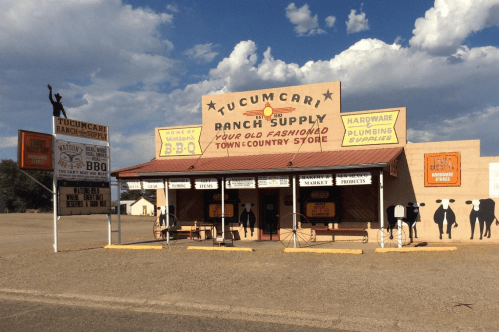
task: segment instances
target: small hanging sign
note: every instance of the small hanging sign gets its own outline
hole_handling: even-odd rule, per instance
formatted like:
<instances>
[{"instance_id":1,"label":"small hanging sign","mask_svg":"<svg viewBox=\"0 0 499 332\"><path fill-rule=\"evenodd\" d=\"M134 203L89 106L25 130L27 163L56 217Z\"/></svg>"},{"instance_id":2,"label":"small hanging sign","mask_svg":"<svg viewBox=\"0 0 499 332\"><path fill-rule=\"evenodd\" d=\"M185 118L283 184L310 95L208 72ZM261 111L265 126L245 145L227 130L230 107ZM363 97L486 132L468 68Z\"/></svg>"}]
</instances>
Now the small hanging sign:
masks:
<instances>
[{"instance_id":1,"label":"small hanging sign","mask_svg":"<svg viewBox=\"0 0 499 332\"><path fill-rule=\"evenodd\" d=\"M122 189L125 190L142 190L141 180L123 180L122 183Z\"/></svg>"},{"instance_id":2,"label":"small hanging sign","mask_svg":"<svg viewBox=\"0 0 499 332\"><path fill-rule=\"evenodd\" d=\"M227 178L226 181L226 189L255 189L256 187L255 177L241 177L239 178Z\"/></svg>"},{"instance_id":3,"label":"small hanging sign","mask_svg":"<svg viewBox=\"0 0 499 332\"><path fill-rule=\"evenodd\" d=\"M266 188L285 187L289 187L290 185L289 180L289 176L259 176L258 179L258 187L261 188Z\"/></svg>"},{"instance_id":4,"label":"small hanging sign","mask_svg":"<svg viewBox=\"0 0 499 332\"><path fill-rule=\"evenodd\" d=\"M299 181L300 187L305 187L326 186L333 186L333 179L332 174L317 174L315 175L300 175Z\"/></svg>"},{"instance_id":5,"label":"small hanging sign","mask_svg":"<svg viewBox=\"0 0 499 332\"><path fill-rule=\"evenodd\" d=\"M218 189L218 180L215 178L205 178L203 179L195 179L195 188L198 189L204 190L205 189Z\"/></svg>"},{"instance_id":6,"label":"small hanging sign","mask_svg":"<svg viewBox=\"0 0 499 332\"><path fill-rule=\"evenodd\" d=\"M361 172L357 173L350 173L336 174L336 184L337 186L360 185L367 185L372 183L372 176L370 172Z\"/></svg>"},{"instance_id":7,"label":"small hanging sign","mask_svg":"<svg viewBox=\"0 0 499 332\"><path fill-rule=\"evenodd\" d=\"M149 179L145 180L142 180L143 189L148 190L160 189L164 189L164 184L163 179Z\"/></svg>"},{"instance_id":8,"label":"small hanging sign","mask_svg":"<svg viewBox=\"0 0 499 332\"><path fill-rule=\"evenodd\" d=\"M191 189L191 182L189 178L173 178L168 180L168 185L169 189Z\"/></svg>"}]
</instances>

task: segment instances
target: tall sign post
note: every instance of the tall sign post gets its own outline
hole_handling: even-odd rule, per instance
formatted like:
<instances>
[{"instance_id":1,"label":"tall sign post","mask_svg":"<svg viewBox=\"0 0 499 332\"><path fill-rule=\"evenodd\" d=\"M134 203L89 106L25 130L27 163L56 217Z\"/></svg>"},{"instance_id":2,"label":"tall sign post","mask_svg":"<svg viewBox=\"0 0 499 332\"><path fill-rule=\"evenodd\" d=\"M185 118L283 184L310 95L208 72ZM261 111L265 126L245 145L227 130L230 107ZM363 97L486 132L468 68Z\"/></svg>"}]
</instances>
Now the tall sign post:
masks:
<instances>
[{"instance_id":1,"label":"tall sign post","mask_svg":"<svg viewBox=\"0 0 499 332\"><path fill-rule=\"evenodd\" d=\"M52 147L54 163L53 190L54 218L54 251L58 253L58 221L62 215L108 214L108 245L112 244L111 201L111 181L109 169L111 164L109 132L107 126L92 123L53 116L53 143ZM101 141L106 145L98 145L62 140L57 139L58 135L62 135ZM118 191L121 188L118 183ZM117 239L120 243L120 235Z\"/></svg>"}]
</instances>

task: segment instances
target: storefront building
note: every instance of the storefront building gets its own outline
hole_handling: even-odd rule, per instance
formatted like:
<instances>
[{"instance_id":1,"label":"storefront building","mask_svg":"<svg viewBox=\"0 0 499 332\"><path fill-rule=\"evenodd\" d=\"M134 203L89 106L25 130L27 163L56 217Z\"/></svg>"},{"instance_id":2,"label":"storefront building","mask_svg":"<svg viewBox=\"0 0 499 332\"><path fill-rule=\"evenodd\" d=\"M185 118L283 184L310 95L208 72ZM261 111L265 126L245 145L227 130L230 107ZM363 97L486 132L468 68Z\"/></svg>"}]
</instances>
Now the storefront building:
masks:
<instances>
[{"instance_id":1,"label":"storefront building","mask_svg":"<svg viewBox=\"0 0 499 332\"><path fill-rule=\"evenodd\" d=\"M481 157L479 140L424 143L407 143L406 107L341 113L341 82L323 83L225 94L202 96L203 125L155 128L156 157L153 161L111 172L121 183L133 183L143 189L153 183L159 184L157 205L174 215L182 224L215 225L218 232L224 219L224 232L241 240L281 240L289 235L296 223L303 236L319 241L328 240L360 240L357 234L370 241L378 241L380 225L389 226L394 224L393 206L402 205L405 209L404 232L414 238L414 242L436 241L493 241L499 239L499 228L495 224L495 204L499 195L499 157Z\"/></svg>"}]
</instances>

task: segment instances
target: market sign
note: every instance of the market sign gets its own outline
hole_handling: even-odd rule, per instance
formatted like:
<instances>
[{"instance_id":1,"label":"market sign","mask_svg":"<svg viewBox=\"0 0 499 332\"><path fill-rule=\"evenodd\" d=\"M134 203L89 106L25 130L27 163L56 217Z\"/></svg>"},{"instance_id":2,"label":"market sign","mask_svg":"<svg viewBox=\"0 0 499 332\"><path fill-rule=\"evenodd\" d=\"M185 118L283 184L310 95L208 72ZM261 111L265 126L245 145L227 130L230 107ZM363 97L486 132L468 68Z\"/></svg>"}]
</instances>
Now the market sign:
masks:
<instances>
[{"instance_id":1,"label":"market sign","mask_svg":"<svg viewBox=\"0 0 499 332\"><path fill-rule=\"evenodd\" d=\"M65 181L60 179L58 182L59 196L59 215L63 216L72 215L105 214L111 214L111 196L110 183L108 182Z\"/></svg>"},{"instance_id":2,"label":"market sign","mask_svg":"<svg viewBox=\"0 0 499 332\"><path fill-rule=\"evenodd\" d=\"M160 129L158 130L161 143L160 157L178 156L202 155L200 144L201 127L182 127L184 128Z\"/></svg>"},{"instance_id":3,"label":"market sign","mask_svg":"<svg viewBox=\"0 0 499 332\"><path fill-rule=\"evenodd\" d=\"M492 198L498 198L499 196L499 163L489 163L489 197Z\"/></svg>"},{"instance_id":4,"label":"market sign","mask_svg":"<svg viewBox=\"0 0 499 332\"><path fill-rule=\"evenodd\" d=\"M52 158L52 135L20 130L18 132L18 167L23 170L53 171Z\"/></svg>"},{"instance_id":5,"label":"market sign","mask_svg":"<svg viewBox=\"0 0 499 332\"><path fill-rule=\"evenodd\" d=\"M164 188L164 184L163 179L149 179L145 180L142 180L142 185L144 190L165 189Z\"/></svg>"},{"instance_id":6,"label":"market sign","mask_svg":"<svg viewBox=\"0 0 499 332\"><path fill-rule=\"evenodd\" d=\"M325 186L333 186L333 179L332 174L318 174L316 175L300 175L299 181L300 187L306 187Z\"/></svg>"},{"instance_id":7,"label":"market sign","mask_svg":"<svg viewBox=\"0 0 499 332\"><path fill-rule=\"evenodd\" d=\"M357 173L346 173L336 174L336 184L337 186L360 185L367 185L372 184L372 176L370 172L361 172Z\"/></svg>"},{"instance_id":8,"label":"market sign","mask_svg":"<svg viewBox=\"0 0 499 332\"><path fill-rule=\"evenodd\" d=\"M109 142L108 128L107 126L95 124L83 121L68 119L59 117L55 117L55 134L59 135L64 135L83 138L104 141Z\"/></svg>"},{"instance_id":9,"label":"market sign","mask_svg":"<svg viewBox=\"0 0 499 332\"><path fill-rule=\"evenodd\" d=\"M268 188L285 187L290 187L289 176L259 176L258 179L258 187L261 188Z\"/></svg>"},{"instance_id":10,"label":"market sign","mask_svg":"<svg viewBox=\"0 0 499 332\"><path fill-rule=\"evenodd\" d=\"M191 187L191 180L188 178L173 178L168 180L168 185L169 189L190 189Z\"/></svg>"},{"instance_id":11,"label":"market sign","mask_svg":"<svg viewBox=\"0 0 499 332\"><path fill-rule=\"evenodd\" d=\"M255 189L256 187L255 177L242 177L240 178L226 178L226 188L229 189Z\"/></svg>"},{"instance_id":12,"label":"market sign","mask_svg":"<svg viewBox=\"0 0 499 332\"><path fill-rule=\"evenodd\" d=\"M342 115L341 117L345 130L342 147L350 146L374 145L385 144L396 144L399 142L395 130L395 124L400 111L399 110L374 113L365 113L350 115Z\"/></svg>"},{"instance_id":13,"label":"market sign","mask_svg":"<svg viewBox=\"0 0 499 332\"><path fill-rule=\"evenodd\" d=\"M218 189L218 180L215 178L206 178L202 179L195 179L195 188L204 190L205 189Z\"/></svg>"},{"instance_id":14,"label":"market sign","mask_svg":"<svg viewBox=\"0 0 499 332\"><path fill-rule=\"evenodd\" d=\"M121 189L129 191L130 190L142 190L141 180L121 180Z\"/></svg>"},{"instance_id":15,"label":"market sign","mask_svg":"<svg viewBox=\"0 0 499 332\"><path fill-rule=\"evenodd\" d=\"M442 187L461 186L461 169L460 152L455 152L453 153L437 153L425 154L425 187Z\"/></svg>"},{"instance_id":16,"label":"market sign","mask_svg":"<svg viewBox=\"0 0 499 332\"><path fill-rule=\"evenodd\" d=\"M105 146L66 141L56 139L55 148L55 177L59 179L94 181L108 181L110 157L109 159L109 147Z\"/></svg>"}]
</instances>

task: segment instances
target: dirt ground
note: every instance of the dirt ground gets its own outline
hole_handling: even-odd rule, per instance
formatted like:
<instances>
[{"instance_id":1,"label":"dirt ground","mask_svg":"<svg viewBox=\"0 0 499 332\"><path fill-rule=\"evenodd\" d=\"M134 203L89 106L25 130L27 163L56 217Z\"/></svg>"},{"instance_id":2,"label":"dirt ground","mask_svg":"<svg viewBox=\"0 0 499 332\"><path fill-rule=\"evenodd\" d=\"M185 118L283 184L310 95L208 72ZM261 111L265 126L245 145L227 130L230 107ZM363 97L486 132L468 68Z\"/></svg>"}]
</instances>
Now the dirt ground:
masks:
<instances>
[{"instance_id":1,"label":"dirt ground","mask_svg":"<svg viewBox=\"0 0 499 332\"><path fill-rule=\"evenodd\" d=\"M324 244L329 247L364 249L364 255L300 254L284 253L281 243L244 243L255 248L254 252L219 252L186 250L194 242L190 240L180 240L176 245L160 250L122 250L102 249L107 243L107 216L61 217L59 224L59 253L53 251L53 217L49 214L0 214L0 299L17 300L161 313L180 313L185 315L241 319L250 321L275 322L358 331L495 331L499 325L499 244L453 244L459 250L446 252L374 253L376 245L353 242ZM152 241L153 217L122 216L122 243L146 243ZM117 217L113 215L113 231L116 227ZM200 245L213 246L209 240ZM235 246L243 245L242 241L236 241ZM118 235L113 232L113 244Z\"/></svg>"}]
</instances>

